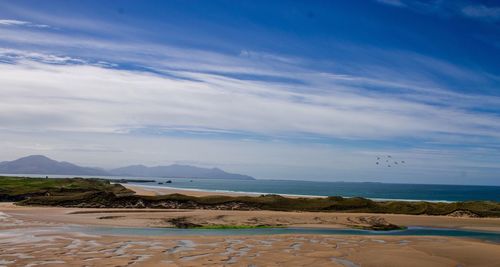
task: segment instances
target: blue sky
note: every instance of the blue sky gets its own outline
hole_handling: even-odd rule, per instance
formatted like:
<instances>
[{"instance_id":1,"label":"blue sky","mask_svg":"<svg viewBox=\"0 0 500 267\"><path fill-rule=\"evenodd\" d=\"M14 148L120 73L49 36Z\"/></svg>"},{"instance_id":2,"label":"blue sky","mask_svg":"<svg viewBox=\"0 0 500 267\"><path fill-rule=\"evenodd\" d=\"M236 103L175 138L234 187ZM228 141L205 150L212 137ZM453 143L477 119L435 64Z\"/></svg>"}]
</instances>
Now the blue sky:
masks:
<instances>
[{"instance_id":1,"label":"blue sky","mask_svg":"<svg viewBox=\"0 0 500 267\"><path fill-rule=\"evenodd\" d=\"M29 154L40 154L85 165L108 168L135 163L150 165L177 163L219 167L265 179L291 179L337 181L373 181L411 183L500 184L500 3L493 1L424 1L380 0L374 1L126 1L0 1L0 138L1 160L9 160ZM388 155L406 164L376 165L377 158Z\"/></svg>"}]
</instances>

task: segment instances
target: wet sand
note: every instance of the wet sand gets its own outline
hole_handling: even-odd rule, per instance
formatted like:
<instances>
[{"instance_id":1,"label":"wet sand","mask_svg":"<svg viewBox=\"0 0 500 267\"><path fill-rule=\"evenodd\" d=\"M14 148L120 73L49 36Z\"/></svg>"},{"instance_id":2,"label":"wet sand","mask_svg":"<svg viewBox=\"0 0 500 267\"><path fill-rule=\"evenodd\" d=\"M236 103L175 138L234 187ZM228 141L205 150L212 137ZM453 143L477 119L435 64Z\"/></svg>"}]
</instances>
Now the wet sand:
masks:
<instances>
[{"instance_id":1,"label":"wet sand","mask_svg":"<svg viewBox=\"0 0 500 267\"><path fill-rule=\"evenodd\" d=\"M147 227L172 227L171 218L184 218L193 223L205 225L271 225L343 228L362 225L370 218L382 219L390 223L401 225L462 228L500 231L500 218L461 218L446 216L422 216L383 214L296 212L193 210L125 209L91 209L17 206L11 203L0 203L0 266L349 266L496 266L500 260L500 244L462 238L414 236L356 236L334 235L307 235L205 236L133 236L91 235L64 230L67 225L93 225ZM141 194L156 194L165 192L141 191L141 188L129 187ZM191 194L185 191L172 190L167 193ZM194 191L198 196L214 193Z\"/></svg>"},{"instance_id":2,"label":"wet sand","mask_svg":"<svg viewBox=\"0 0 500 267\"><path fill-rule=\"evenodd\" d=\"M292 226L334 228L349 228L353 226L367 226L366 219L374 218L382 219L386 222L402 226L418 226L486 230L500 232L500 218L461 218L446 216L404 215L386 214L352 213L310 212L249 211L214 210L142 209L99 209L77 208L37 207L18 206L11 203L0 203L0 210L26 221L41 221L53 224L71 224L121 226L128 227L174 227L170 220L176 218L183 218L192 223L202 225L242 225L255 226L259 225L280 226Z\"/></svg>"},{"instance_id":3,"label":"wet sand","mask_svg":"<svg viewBox=\"0 0 500 267\"><path fill-rule=\"evenodd\" d=\"M442 216L383 214L349 213L313 212L287 212L265 211L219 211L197 210L186 210L180 214L170 213L162 215L158 214L148 217L152 219L156 217L169 218L177 216L183 216L190 217L194 223L202 223L208 221L212 224L226 225L231 223L236 225L250 225L247 220L257 220L259 224L294 226L322 227L337 228L345 228L352 225L352 220L356 221L359 217L379 217L390 223L402 226L418 226L448 228L474 229L479 230L496 231L500 232L500 218L476 218L460 217ZM176 193L194 196L226 195L235 196L246 195L243 193L223 193L205 191L163 188L152 188L126 184L122 185L134 191L139 195L151 196ZM133 219L139 219L130 213L121 218L124 220ZM148 225L170 226L168 223L156 222Z\"/></svg>"},{"instance_id":4,"label":"wet sand","mask_svg":"<svg viewBox=\"0 0 500 267\"><path fill-rule=\"evenodd\" d=\"M101 215L114 216L121 213L113 212L74 214L75 209L19 207L4 203L0 204L0 265L5 266L346 266L350 267L357 266L495 266L500 260L500 245L474 240L443 237L407 236L355 236L313 235L229 236L190 236L184 237L91 235L61 230L75 219L66 220L61 218L76 218L82 224L95 220L104 221L108 219L94 219L79 216ZM139 214L146 217L165 213L143 212Z\"/></svg>"}]
</instances>

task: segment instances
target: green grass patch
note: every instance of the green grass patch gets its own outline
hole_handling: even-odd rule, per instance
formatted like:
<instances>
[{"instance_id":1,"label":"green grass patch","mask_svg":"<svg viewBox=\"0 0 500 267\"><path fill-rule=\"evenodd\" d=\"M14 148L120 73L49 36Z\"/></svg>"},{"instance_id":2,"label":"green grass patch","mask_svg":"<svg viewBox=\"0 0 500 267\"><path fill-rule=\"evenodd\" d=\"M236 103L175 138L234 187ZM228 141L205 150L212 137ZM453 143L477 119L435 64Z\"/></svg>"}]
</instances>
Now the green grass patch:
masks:
<instances>
[{"instance_id":1,"label":"green grass patch","mask_svg":"<svg viewBox=\"0 0 500 267\"><path fill-rule=\"evenodd\" d=\"M414 202L402 201L373 201L362 197L345 198L336 196L321 198L289 198L277 195L245 196L233 196L219 195L198 197L179 194L174 194L158 196L139 196L119 184L111 184L108 180L75 178L54 179L19 177L0 177L0 201L17 201L22 205L39 205L73 207L112 208L159 208L192 209L243 210L307 211L375 213L409 214L414 215L447 215L454 212L462 213L480 217L500 217L500 202L486 201L474 201L445 203L418 201Z\"/></svg>"},{"instance_id":2,"label":"green grass patch","mask_svg":"<svg viewBox=\"0 0 500 267\"><path fill-rule=\"evenodd\" d=\"M203 226L198 226L190 228L192 229L247 229L266 228L284 228L284 226L279 226L261 225L207 225Z\"/></svg>"},{"instance_id":3,"label":"green grass patch","mask_svg":"<svg viewBox=\"0 0 500 267\"><path fill-rule=\"evenodd\" d=\"M118 184L112 184L108 181L99 179L69 178L42 178L16 177L0 176L0 201L8 201L12 199L22 200L30 197L43 196L72 196L83 193L94 192L104 192L111 193L117 196L124 195L130 195L134 192Z\"/></svg>"}]
</instances>

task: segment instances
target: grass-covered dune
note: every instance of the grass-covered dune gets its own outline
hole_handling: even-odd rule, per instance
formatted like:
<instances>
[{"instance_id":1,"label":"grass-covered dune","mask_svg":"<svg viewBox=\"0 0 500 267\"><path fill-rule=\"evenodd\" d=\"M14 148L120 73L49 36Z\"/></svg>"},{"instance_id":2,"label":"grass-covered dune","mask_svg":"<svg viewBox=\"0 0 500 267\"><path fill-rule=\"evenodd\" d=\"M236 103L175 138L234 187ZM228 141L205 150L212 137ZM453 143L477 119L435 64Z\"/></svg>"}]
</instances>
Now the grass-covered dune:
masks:
<instances>
[{"instance_id":1,"label":"grass-covered dune","mask_svg":"<svg viewBox=\"0 0 500 267\"><path fill-rule=\"evenodd\" d=\"M358 197L350 198L336 197L314 198L288 198L277 195L247 196L212 196L198 197L175 194L156 196L143 196L133 195L133 192L118 184L112 184L107 180L77 178L57 179L6 177L0 177L0 201L18 201L18 205L38 205L71 207L134 208L155 208L243 210L307 211L384 213L422 215L448 215L484 217L500 217L500 202L479 201L444 203L393 201L375 201Z\"/></svg>"},{"instance_id":2,"label":"grass-covered dune","mask_svg":"<svg viewBox=\"0 0 500 267\"><path fill-rule=\"evenodd\" d=\"M118 184L112 184L104 180L96 179L72 178L57 179L47 178L12 177L0 176L0 201L20 201L29 199L33 197L45 197L49 198L61 196L79 196L80 194L93 193L111 193L116 196L133 195L134 192Z\"/></svg>"}]
</instances>

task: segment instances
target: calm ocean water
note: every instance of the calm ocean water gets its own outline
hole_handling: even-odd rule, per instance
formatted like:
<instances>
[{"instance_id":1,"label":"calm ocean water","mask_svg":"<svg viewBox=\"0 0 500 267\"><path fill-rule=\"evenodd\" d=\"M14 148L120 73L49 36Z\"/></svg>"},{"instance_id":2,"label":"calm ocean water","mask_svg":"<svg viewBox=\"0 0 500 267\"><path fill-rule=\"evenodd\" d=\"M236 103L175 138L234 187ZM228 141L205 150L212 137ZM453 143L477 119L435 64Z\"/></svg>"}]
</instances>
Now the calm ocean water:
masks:
<instances>
[{"instance_id":1,"label":"calm ocean water","mask_svg":"<svg viewBox=\"0 0 500 267\"><path fill-rule=\"evenodd\" d=\"M209 179L176 179L156 178L157 181L165 182L167 180L172 180L172 183L160 185L156 183L143 183L140 185L159 187L168 187L190 189L196 189L205 191L224 192L252 192L260 194L262 193L266 194L270 193L296 195L331 196L339 196L352 197L357 196L375 199L427 200L432 201L457 201L480 200L500 201L500 186L480 186L458 185L442 185L408 184L366 183L338 182L323 182L280 180L231 180Z\"/></svg>"},{"instance_id":2,"label":"calm ocean water","mask_svg":"<svg viewBox=\"0 0 500 267\"><path fill-rule=\"evenodd\" d=\"M337 196L352 197L356 196L374 199L424 200L433 201L454 201L487 200L496 201L500 202L500 186L443 185L411 184L403 184L344 182L320 182L288 180L243 180L209 179L167 178L133 177L122 177L113 176L100 178L118 179L122 178L135 179L153 179L159 182L172 181L172 183L160 185L156 183L137 183L137 185L152 187L160 187L177 188L206 191L221 192L241 192L263 194L302 195L309 196ZM17 176L45 177L45 175L26 174ZM69 177L58 175L50 175L50 177Z\"/></svg>"}]
</instances>

